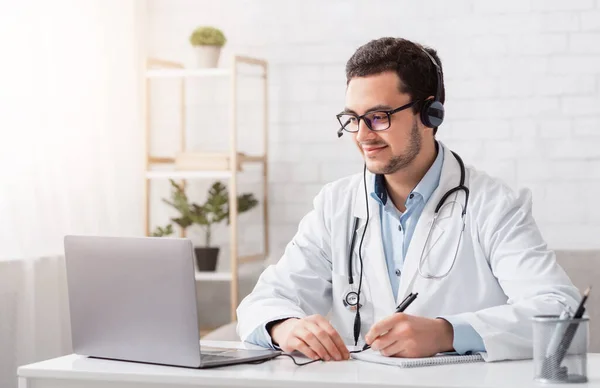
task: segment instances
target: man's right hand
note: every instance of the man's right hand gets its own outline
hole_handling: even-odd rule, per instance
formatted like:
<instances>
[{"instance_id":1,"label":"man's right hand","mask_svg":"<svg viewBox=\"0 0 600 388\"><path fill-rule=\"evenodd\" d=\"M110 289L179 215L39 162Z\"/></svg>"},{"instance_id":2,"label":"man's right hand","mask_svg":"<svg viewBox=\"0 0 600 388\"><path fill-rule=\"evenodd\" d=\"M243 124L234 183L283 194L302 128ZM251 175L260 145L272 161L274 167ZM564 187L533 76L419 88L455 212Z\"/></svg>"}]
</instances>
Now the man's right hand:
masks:
<instances>
[{"instance_id":1,"label":"man's right hand","mask_svg":"<svg viewBox=\"0 0 600 388\"><path fill-rule=\"evenodd\" d=\"M278 344L283 351L288 353L297 350L313 360L320 359L327 361L334 360L347 360L349 357L349 351L338 333L324 317L320 315L314 315L301 319L295 318L291 318L276 324L271 328L270 333L273 342Z\"/></svg>"}]
</instances>

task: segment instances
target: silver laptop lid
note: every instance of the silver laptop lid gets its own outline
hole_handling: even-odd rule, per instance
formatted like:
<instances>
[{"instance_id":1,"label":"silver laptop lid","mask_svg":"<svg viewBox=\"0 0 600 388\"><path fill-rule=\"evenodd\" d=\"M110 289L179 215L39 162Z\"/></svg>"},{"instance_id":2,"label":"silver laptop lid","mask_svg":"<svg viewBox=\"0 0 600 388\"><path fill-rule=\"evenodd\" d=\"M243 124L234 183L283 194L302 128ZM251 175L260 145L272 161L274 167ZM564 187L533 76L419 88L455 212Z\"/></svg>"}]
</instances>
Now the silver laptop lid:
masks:
<instances>
[{"instance_id":1,"label":"silver laptop lid","mask_svg":"<svg viewBox=\"0 0 600 388\"><path fill-rule=\"evenodd\" d=\"M186 239L170 238L134 237L66 236L64 242L71 321L73 349L76 354L114 359L196 367L200 366L200 350L192 242Z\"/></svg>"}]
</instances>

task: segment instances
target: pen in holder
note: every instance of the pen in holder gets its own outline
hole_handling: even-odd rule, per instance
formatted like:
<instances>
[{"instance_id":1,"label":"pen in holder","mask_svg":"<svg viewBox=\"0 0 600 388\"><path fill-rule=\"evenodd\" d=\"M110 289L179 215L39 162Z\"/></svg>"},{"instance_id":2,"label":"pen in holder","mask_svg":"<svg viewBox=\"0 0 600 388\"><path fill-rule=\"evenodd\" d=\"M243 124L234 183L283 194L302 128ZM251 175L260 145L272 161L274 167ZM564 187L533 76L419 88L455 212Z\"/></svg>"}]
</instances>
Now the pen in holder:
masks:
<instances>
[{"instance_id":1,"label":"pen in holder","mask_svg":"<svg viewBox=\"0 0 600 388\"><path fill-rule=\"evenodd\" d=\"M572 383L587 382L588 322L589 318L572 318L568 315L541 315L533 318L533 344L534 378L537 382L550 383Z\"/></svg>"}]
</instances>

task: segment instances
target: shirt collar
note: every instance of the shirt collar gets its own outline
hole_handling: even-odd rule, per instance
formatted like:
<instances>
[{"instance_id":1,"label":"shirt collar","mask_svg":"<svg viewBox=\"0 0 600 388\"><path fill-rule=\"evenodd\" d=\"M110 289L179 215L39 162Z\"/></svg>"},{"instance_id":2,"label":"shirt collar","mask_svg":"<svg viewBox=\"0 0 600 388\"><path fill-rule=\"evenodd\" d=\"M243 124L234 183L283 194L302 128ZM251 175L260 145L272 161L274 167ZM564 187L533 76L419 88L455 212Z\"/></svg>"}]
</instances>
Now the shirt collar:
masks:
<instances>
[{"instance_id":1,"label":"shirt collar","mask_svg":"<svg viewBox=\"0 0 600 388\"><path fill-rule=\"evenodd\" d=\"M437 156L433 163L421 180L411 192L412 193L418 194L422 197L424 202L426 203L439 184L442 168L444 156L444 149L436 142ZM384 176L383 174L375 174L374 187L371 196L381 204L386 205L388 197Z\"/></svg>"}]
</instances>

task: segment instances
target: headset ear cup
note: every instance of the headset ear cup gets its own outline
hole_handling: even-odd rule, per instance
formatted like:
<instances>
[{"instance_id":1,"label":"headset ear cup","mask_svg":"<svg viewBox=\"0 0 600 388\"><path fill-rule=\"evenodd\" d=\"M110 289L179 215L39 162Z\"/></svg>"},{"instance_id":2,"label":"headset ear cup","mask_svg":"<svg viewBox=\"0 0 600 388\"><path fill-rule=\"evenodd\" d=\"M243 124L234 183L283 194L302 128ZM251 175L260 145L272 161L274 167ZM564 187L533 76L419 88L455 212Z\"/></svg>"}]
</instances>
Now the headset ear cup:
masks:
<instances>
[{"instance_id":1,"label":"headset ear cup","mask_svg":"<svg viewBox=\"0 0 600 388\"><path fill-rule=\"evenodd\" d=\"M445 111L444 107L442 103L436 100L432 102L428 109L427 113L428 119L432 127L432 128L436 128L440 126L444 119Z\"/></svg>"},{"instance_id":2,"label":"headset ear cup","mask_svg":"<svg viewBox=\"0 0 600 388\"><path fill-rule=\"evenodd\" d=\"M426 100L420 112L420 116L421 120L426 127L435 128L439 127L442 123L444 118L444 106L439 101L433 100Z\"/></svg>"},{"instance_id":3,"label":"headset ear cup","mask_svg":"<svg viewBox=\"0 0 600 388\"><path fill-rule=\"evenodd\" d=\"M422 123L427 127L431 127L431 122L430 124L428 112L433 100L427 100L425 101L424 101L420 110L420 118Z\"/></svg>"}]
</instances>

